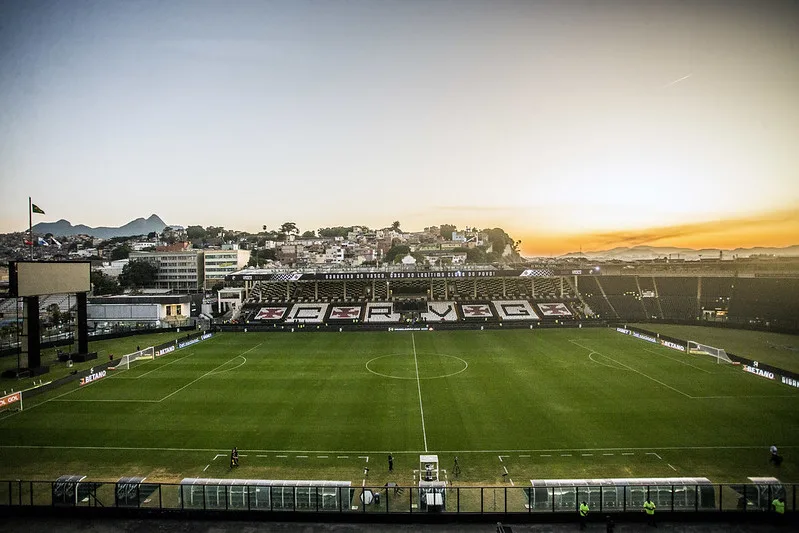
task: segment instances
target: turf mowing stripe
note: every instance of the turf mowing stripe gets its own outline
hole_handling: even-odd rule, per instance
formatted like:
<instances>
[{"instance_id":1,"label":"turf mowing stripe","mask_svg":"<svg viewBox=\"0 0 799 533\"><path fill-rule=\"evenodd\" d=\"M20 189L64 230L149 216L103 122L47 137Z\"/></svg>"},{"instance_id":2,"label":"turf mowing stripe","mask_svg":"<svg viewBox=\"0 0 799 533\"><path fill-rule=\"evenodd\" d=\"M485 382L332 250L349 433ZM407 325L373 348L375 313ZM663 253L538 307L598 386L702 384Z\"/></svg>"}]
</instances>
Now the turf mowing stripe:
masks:
<instances>
[{"instance_id":1,"label":"turf mowing stripe","mask_svg":"<svg viewBox=\"0 0 799 533\"><path fill-rule=\"evenodd\" d=\"M242 356L247 353L261 346L263 343L257 345L219 365L210 371L204 374L196 379L173 392L162 398L158 402L162 402L172 396L183 390L194 383L207 376L215 372L215 371L231 361Z\"/></svg>"},{"instance_id":2,"label":"turf mowing stripe","mask_svg":"<svg viewBox=\"0 0 799 533\"><path fill-rule=\"evenodd\" d=\"M707 370L691 364L691 363L686 362L674 357L651 350L647 348L642 348L643 350L648 352L677 362L691 367L698 370L710 374L714 373Z\"/></svg>"},{"instance_id":3,"label":"turf mowing stripe","mask_svg":"<svg viewBox=\"0 0 799 533\"><path fill-rule=\"evenodd\" d=\"M415 338L412 332L412 338L414 358L415 364L417 384L419 398L421 418L423 434L425 451L426 453L428 450L425 426L424 413L423 409L418 366L418 362L417 353L415 345Z\"/></svg>"},{"instance_id":4,"label":"turf mowing stripe","mask_svg":"<svg viewBox=\"0 0 799 533\"><path fill-rule=\"evenodd\" d=\"M646 374L630 366L620 362L610 357L585 346L573 340L569 340L569 342L602 356L622 366L647 378L655 382L688 398L694 399L694 397Z\"/></svg>"}]
</instances>

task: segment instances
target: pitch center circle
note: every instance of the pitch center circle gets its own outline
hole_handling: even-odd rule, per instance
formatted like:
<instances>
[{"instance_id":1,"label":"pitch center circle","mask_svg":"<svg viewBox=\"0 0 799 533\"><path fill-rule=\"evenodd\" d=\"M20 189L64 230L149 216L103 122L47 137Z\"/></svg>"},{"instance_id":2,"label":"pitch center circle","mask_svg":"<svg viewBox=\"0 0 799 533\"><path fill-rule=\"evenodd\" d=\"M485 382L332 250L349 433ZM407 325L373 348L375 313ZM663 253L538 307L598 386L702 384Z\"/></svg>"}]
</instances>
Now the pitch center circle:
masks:
<instances>
[{"instance_id":1,"label":"pitch center circle","mask_svg":"<svg viewBox=\"0 0 799 533\"><path fill-rule=\"evenodd\" d=\"M418 366L418 380L441 379L457 375L468 369L468 363L462 358L446 354L417 352L416 357L409 357L409 354L389 354L376 357L366 362L366 369L371 373L385 378L405 380L417 380L417 364Z\"/></svg>"}]
</instances>

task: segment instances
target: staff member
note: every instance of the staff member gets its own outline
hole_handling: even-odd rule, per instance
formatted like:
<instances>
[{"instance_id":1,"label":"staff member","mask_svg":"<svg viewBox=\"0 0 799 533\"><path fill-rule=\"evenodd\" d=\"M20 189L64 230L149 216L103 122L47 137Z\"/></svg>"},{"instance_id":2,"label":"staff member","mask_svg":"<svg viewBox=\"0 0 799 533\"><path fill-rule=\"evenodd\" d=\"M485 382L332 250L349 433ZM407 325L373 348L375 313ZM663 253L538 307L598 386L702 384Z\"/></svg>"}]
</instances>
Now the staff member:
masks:
<instances>
[{"instance_id":1,"label":"staff member","mask_svg":"<svg viewBox=\"0 0 799 533\"><path fill-rule=\"evenodd\" d=\"M656 505L650 500L652 499L647 498L643 505L643 511L647 514L647 518L648 524L654 527L657 527L655 520L655 513Z\"/></svg>"},{"instance_id":2,"label":"staff member","mask_svg":"<svg viewBox=\"0 0 799 533\"><path fill-rule=\"evenodd\" d=\"M580 525L580 529L582 530L586 528L587 516L589 512L589 507L584 501L580 503L579 509Z\"/></svg>"}]
</instances>

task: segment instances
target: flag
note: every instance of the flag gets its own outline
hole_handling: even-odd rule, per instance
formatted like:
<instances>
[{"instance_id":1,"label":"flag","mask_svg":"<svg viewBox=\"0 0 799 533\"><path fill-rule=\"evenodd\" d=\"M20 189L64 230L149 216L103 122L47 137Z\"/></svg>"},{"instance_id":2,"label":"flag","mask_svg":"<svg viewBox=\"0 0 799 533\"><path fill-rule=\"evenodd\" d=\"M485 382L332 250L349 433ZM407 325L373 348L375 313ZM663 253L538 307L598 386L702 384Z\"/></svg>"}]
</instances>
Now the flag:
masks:
<instances>
[{"instance_id":1,"label":"flag","mask_svg":"<svg viewBox=\"0 0 799 533\"><path fill-rule=\"evenodd\" d=\"M46 240L41 237L38 237L38 245L43 246L49 246L49 244Z\"/></svg>"},{"instance_id":2,"label":"flag","mask_svg":"<svg viewBox=\"0 0 799 533\"><path fill-rule=\"evenodd\" d=\"M39 207L36 204L32 204L32 212L35 213L41 214L45 214L45 212Z\"/></svg>"}]
</instances>

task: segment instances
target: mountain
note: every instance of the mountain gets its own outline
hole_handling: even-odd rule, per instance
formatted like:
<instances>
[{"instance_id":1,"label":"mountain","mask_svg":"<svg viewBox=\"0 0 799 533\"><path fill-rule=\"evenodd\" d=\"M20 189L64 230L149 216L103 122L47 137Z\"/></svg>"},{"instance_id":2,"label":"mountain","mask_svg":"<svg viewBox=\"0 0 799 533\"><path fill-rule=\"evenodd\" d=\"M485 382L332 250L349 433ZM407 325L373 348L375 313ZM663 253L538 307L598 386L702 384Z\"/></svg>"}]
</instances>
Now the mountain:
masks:
<instances>
[{"instance_id":1,"label":"mountain","mask_svg":"<svg viewBox=\"0 0 799 533\"><path fill-rule=\"evenodd\" d=\"M697 260L702 259L719 258L721 252L726 260L735 256L743 258L753 255L764 254L785 257L799 257L799 244L782 248L765 247L739 248L728 250L723 250L716 248L709 248L696 250L688 248L643 246L627 247L618 247L608 250L589 252L574 252L559 256L563 258L575 258L584 257L590 260L648 260L667 257L673 259Z\"/></svg>"},{"instance_id":2,"label":"mountain","mask_svg":"<svg viewBox=\"0 0 799 533\"><path fill-rule=\"evenodd\" d=\"M138 218L120 227L100 227L92 228L81 224L73 226L69 221L62 219L56 222L46 223L48 222L38 223L33 226L33 232L40 234L52 233L55 237L85 234L99 238L126 237L126 236L145 235L151 232L161 232L167 226L159 216L153 214L148 219Z\"/></svg>"}]
</instances>

